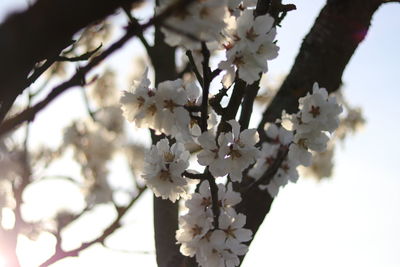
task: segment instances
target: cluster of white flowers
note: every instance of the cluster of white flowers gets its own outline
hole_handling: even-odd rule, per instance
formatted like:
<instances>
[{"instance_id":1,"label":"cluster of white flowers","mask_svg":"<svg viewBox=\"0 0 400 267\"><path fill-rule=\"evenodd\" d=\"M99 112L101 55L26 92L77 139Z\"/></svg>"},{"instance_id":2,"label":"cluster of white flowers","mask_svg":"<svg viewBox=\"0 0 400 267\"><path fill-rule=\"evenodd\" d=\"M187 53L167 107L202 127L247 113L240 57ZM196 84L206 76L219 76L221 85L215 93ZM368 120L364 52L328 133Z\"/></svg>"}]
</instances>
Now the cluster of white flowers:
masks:
<instances>
[{"instance_id":1,"label":"cluster of white flowers","mask_svg":"<svg viewBox=\"0 0 400 267\"><path fill-rule=\"evenodd\" d=\"M267 138L260 151L256 146L259 140L256 129L246 129L241 132L239 123L234 120L227 121L233 130L215 135L215 129L209 129L200 134L196 139L201 149L197 156L198 163L208 169L214 178L228 175L229 181L241 182L245 170L254 164L248 174L256 179L260 179L271 168L276 164L272 179L260 184L260 188L266 188L271 196L276 196L280 188L290 181L296 182L298 178L297 166L308 164L309 150L321 151L325 148L328 137L325 132L333 132L338 124L338 114L342 111L334 97L328 97L326 90L314 85L313 92L299 100L300 111L296 114L286 115L281 124L267 124L265 129ZM186 170L189 166L190 153L185 148L186 142L179 139L170 147L168 139L163 139L150 149L145 158L145 164L143 177L148 187L152 189L155 195L174 202L181 198L188 198L185 204L189 211L180 218L180 227L176 236L184 255L195 256L200 266L237 266L240 262L238 257L247 253L247 246L242 243L251 240L251 231L244 228L246 215L236 213L233 206L240 202L240 194L233 191L231 183L226 187L222 184L218 185L217 203L220 213L216 224L213 209L213 201L208 180L202 182L197 193L189 194L189 186L195 180L184 177ZM168 120L171 125L166 126L162 121L155 122L165 116L178 116L173 112L167 112L170 106L174 109L178 108L189 117L189 112L182 106L190 103L194 106L198 106L199 93L189 93L182 85L182 80L162 82L156 90L148 89L149 81L145 77L132 93L125 92L121 100L126 117L137 124L151 126L166 133L172 133L175 126L181 131L191 128L188 121L181 125L179 119L173 118ZM291 121L291 129L282 127ZM177 90L176 97L171 97L173 90ZM160 113L157 119L153 118L156 113ZM321 134L327 138L320 138Z\"/></svg>"},{"instance_id":2,"label":"cluster of white flowers","mask_svg":"<svg viewBox=\"0 0 400 267\"><path fill-rule=\"evenodd\" d=\"M325 88L320 88L316 82L313 87L313 94L308 93L305 97L299 99L299 113L288 117L292 124L292 130L295 131L294 139L294 143L290 145L289 152L289 157L298 160L300 164L307 166L311 165L312 154L309 150L320 152L325 152L329 138L327 132L332 133L339 125L339 119L338 115L342 112L342 107L337 102L335 97L329 96Z\"/></svg>"},{"instance_id":3,"label":"cluster of white flowers","mask_svg":"<svg viewBox=\"0 0 400 267\"><path fill-rule=\"evenodd\" d=\"M142 176L145 180L147 186L152 189L155 195L164 199L168 199L174 202L181 197L185 197L188 191L188 180L182 176L183 172L188 168L189 164L188 160L190 155L188 151L186 151L181 143L176 143L169 147L169 142L166 138L159 141L155 146L153 145L149 152L145 156L145 161L144 172Z\"/></svg>"},{"instance_id":4,"label":"cluster of white flowers","mask_svg":"<svg viewBox=\"0 0 400 267\"><path fill-rule=\"evenodd\" d=\"M260 179L265 172L275 164L278 159L278 155L288 148L289 144L293 141L293 133L280 126L279 127L275 124L267 124L265 128L266 134L268 138L268 142L264 142L259 156L256 163L249 172L249 176ZM279 166L272 180L266 185L260 185L260 188L266 188L271 196L276 196L280 187L286 185L288 181L296 182L298 178L298 174L296 169L298 165L297 162L285 157Z\"/></svg>"},{"instance_id":5,"label":"cluster of white flowers","mask_svg":"<svg viewBox=\"0 0 400 267\"><path fill-rule=\"evenodd\" d=\"M200 266L237 266L240 262L238 256L245 255L249 247L242 243L249 241L252 236L252 232L244 227L246 220L246 216L235 211L233 207L241 201L240 194L232 190L232 185L230 182L226 187L222 184L218 184L218 206L220 213L218 220L218 229L214 225L214 218L212 210L213 202L208 181L203 181L199 188L199 192L193 194L191 198L186 201L184 205L188 208L189 212L180 218L180 228L176 234L176 239L181 245L180 251L183 255L192 257L196 254L196 259Z\"/></svg>"},{"instance_id":6,"label":"cluster of white flowers","mask_svg":"<svg viewBox=\"0 0 400 267\"><path fill-rule=\"evenodd\" d=\"M240 124L235 120L219 121L231 125L231 131L220 132L214 127L217 123L206 123L202 120L211 120L213 116L198 111L211 107L206 103L201 103L201 91L194 82L187 83L180 79L160 82L154 90L150 88L150 81L145 70L142 80L134 83L130 91L125 91L121 98L123 114L128 121L134 122L137 127L147 127L171 137L171 143L166 137L152 146L145 156L144 169L142 176L146 184L156 196L174 202L182 198L186 199L185 205L188 210L186 214L180 217L180 225L176 237L183 255L195 257L200 266L231 267L240 265L239 257L246 254L248 247L245 243L252 238L252 232L245 228L246 216L236 212L234 206L241 201L240 193L233 191L232 182L241 183L248 169L248 175L256 179L260 188L266 188L271 196L276 196L280 188L290 181L296 182L298 178L297 166L302 165L309 165L310 150L321 151L325 149L328 137L325 132L333 132L337 127L337 117L341 110L335 99L328 96L326 90L315 85L312 93L300 99L299 113L284 118L292 123L292 130L284 126L284 122L266 125L267 142L262 145L261 150L257 146L259 139L256 129L240 129ZM228 89L235 80L236 76L248 84L254 84L268 69L267 61L276 57L279 49L275 44L276 29L274 25L274 19L269 15L253 16L257 0L198 0L166 20L163 29L166 43L172 46L179 46L192 51L192 56L200 47L199 40L207 42L207 47L224 48L226 52L226 59L218 64L219 71L225 71L222 81L223 86ZM198 149L197 162L205 167L203 173L188 172L190 143ZM201 182L196 193L190 193L190 185L198 182L198 177ZM227 176L227 184L216 184L216 178ZM159 11L171 4L172 0L162 1ZM199 122L208 125L200 130ZM200 68L200 75L205 75ZM203 88L207 93L209 88Z\"/></svg>"},{"instance_id":7,"label":"cluster of white flowers","mask_svg":"<svg viewBox=\"0 0 400 267\"><path fill-rule=\"evenodd\" d=\"M121 99L123 114L128 121L135 122L137 127L148 127L181 140L189 140L194 133L195 136L198 131L198 125L191 120L189 112L185 109L184 105L192 106L198 103L200 95L200 90L194 82L186 84L180 79L172 81L166 81L159 83L157 89L150 89L150 81L147 77L147 69L140 82L135 82L130 91L124 91Z\"/></svg>"},{"instance_id":8,"label":"cluster of white flowers","mask_svg":"<svg viewBox=\"0 0 400 267\"><path fill-rule=\"evenodd\" d=\"M254 8L257 4L257 0L198 0L182 11L169 18L166 23L170 28L163 28L165 35L165 42L171 46L179 46L190 50L195 51L200 49L200 43L189 36L208 43L208 47L214 49L222 49L226 50L226 60L220 62L218 68L226 71L223 80L223 85L227 88L234 82L237 71L239 78L248 84L252 84L260 78L260 74L267 72L268 68L267 60L271 60L277 57L279 48L275 43L276 29L274 25L274 19L268 14L254 17ZM160 8L162 11L172 1L165 1ZM196 56L197 61L201 61Z\"/></svg>"},{"instance_id":9,"label":"cluster of white flowers","mask_svg":"<svg viewBox=\"0 0 400 267\"><path fill-rule=\"evenodd\" d=\"M267 60L277 58L279 47L275 45L274 41L276 34L276 29L274 26L274 19L268 14L254 18L253 10L249 9L243 11L239 18L231 17L229 21L229 25L225 31L226 39L224 46L226 49L226 60L219 63L219 68L227 71L223 78L223 83L225 87L229 87L234 82L237 69L239 77L248 84L251 84L259 79L261 73L267 72L268 68Z\"/></svg>"},{"instance_id":10,"label":"cluster of white flowers","mask_svg":"<svg viewBox=\"0 0 400 267\"><path fill-rule=\"evenodd\" d=\"M289 181L296 182L299 176L297 169L298 165L310 166L312 157L311 151L322 152L326 150L327 144L329 138L326 132L332 133L338 127L339 121L338 115L342 112L342 108L337 102L335 97L329 96L325 88L320 88L316 82L313 87L313 93L299 99L299 113L291 115L283 114L284 119L283 124L289 129L273 124L266 124L266 134L269 140L262 145L261 154L253 168L249 171L249 175L260 180L262 176L278 159L279 152L288 151L288 155L283 158L281 163L274 176L267 185L260 185L260 188L266 188L271 196L276 196L280 187L285 186Z\"/></svg>"},{"instance_id":11,"label":"cluster of white flowers","mask_svg":"<svg viewBox=\"0 0 400 267\"><path fill-rule=\"evenodd\" d=\"M234 120L228 121L232 128L232 132L221 133L218 138L218 142L216 143L215 136L209 131L204 132L198 139L199 142L203 150L198 155L198 161L200 165L209 166L209 169L212 175L216 177L223 176L229 174L231 180L240 182L242 179L242 171L255 161L259 152L255 145L259 139L256 129L247 129L241 132L239 123Z\"/></svg>"}]
</instances>

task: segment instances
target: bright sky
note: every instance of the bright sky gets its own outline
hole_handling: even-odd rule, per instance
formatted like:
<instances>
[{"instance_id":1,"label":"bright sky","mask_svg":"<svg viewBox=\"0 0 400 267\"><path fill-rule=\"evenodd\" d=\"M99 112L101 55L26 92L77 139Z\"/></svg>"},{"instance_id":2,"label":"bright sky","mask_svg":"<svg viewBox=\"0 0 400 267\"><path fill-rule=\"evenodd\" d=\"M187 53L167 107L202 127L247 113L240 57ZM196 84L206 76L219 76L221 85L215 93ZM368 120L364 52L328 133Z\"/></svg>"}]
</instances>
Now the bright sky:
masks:
<instances>
[{"instance_id":1,"label":"bright sky","mask_svg":"<svg viewBox=\"0 0 400 267\"><path fill-rule=\"evenodd\" d=\"M344 92L350 102L363 108L367 123L365 129L347 140L344 146L337 148L335 174L333 178L318 183L311 179L302 179L296 184L290 184L281 192L275 201L271 211L257 234L243 265L244 267L257 266L289 267L293 266L316 267L359 266L368 267L385 266L390 267L400 266L400 181L398 173L400 144L398 140L399 127L396 122L400 116L400 106L398 102L400 98L400 54L398 50L400 22L400 4L386 4L375 15L369 32L366 39L356 52L346 69L343 80L345 85ZM151 195L147 194L135 207L125 221L127 225L108 240L108 245L118 248L150 253L137 253L133 254L110 251L98 246L89 249L78 258L66 260L53 266L155 266L153 243L151 204ZM308 31L324 2L323 0L292 1L299 10L289 13L278 33L280 56L270 64L270 75L278 75L289 71L302 39ZM84 232L71 227L70 232L79 232L80 238L95 236L101 225L106 225L113 213L105 206L96 211L99 215L88 221ZM32 254L45 256L49 236L42 236L36 246L29 246L20 253L25 267L35 266ZM58 116L44 114L37 120L40 128L48 130L50 134L59 135L56 131L45 127L49 121L59 124L66 115L53 107L49 107ZM20 3L25 6L25 1L4 0L0 1L0 21L3 14L8 12L8 8ZM74 99L74 94L68 94L60 98L63 102ZM71 248L77 244L75 238L65 244ZM122 61L123 55L115 55ZM74 109L71 114L80 114Z\"/></svg>"}]
</instances>

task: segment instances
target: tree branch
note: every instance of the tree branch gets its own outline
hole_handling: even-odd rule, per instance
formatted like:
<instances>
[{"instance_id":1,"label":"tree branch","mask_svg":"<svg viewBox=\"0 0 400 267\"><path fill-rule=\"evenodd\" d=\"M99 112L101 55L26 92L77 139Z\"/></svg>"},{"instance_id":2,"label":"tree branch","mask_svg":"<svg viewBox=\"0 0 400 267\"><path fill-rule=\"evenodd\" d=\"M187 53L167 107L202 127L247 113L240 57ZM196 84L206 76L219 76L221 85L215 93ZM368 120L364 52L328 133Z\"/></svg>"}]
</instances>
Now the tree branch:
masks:
<instances>
[{"instance_id":1,"label":"tree branch","mask_svg":"<svg viewBox=\"0 0 400 267\"><path fill-rule=\"evenodd\" d=\"M220 124L218 126L218 136L220 132L224 132L228 130L230 126L227 122L228 120L235 119L238 110L241 104L246 88L246 83L242 80L238 78L236 78L234 86L233 91L228 104L226 108L223 109L223 111Z\"/></svg>"},{"instance_id":2,"label":"tree branch","mask_svg":"<svg viewBox=\"0 0 400 267\"><path fill-rule=\"evenodd\" d=\"M81 68L67 81L54 88L46 98L34 106L25 110L17 115L3 122L0 126L0 135L2 135L13 129L24 121L29 121L33 120L36 114L48 105L48 104L62 93L72 87L85 84L84 79L86 74L110 55L124 45L127 41L152 25L158 25L167 17L177 10L183 8L192 1L181 1L177 2L170 6L163 12L149 20L148 22L142 25L139 30L137 27L128 27L124 36L117 41L102 53L94 58L87 64Z\"/></svg>"},{"instance_id":3,"label":"tree branch","mask_svg":"<svg viewBox=\"0 0 400 267\"><path fill-rule=\"evenodd\" d=\"M103 244L107 238L119 228L121 227L120 221L130 208L134 205L136 201L142 194L146 190L146 186L139 189L138 194L133 198L127 206L123 207L116 207L117 212L118 214L116 219L104 230L102 235L91 241L83 243L81 246L73 250L65 251L61 248L61 239L57 237L56 251L54 255L49 258L39 266L43 267L48 266L58 261L67 257L74 257L79 256L80 252L97 243Z\"/></svg>"},{"instance_id":4,"label":"tree branch","mask_svg":"<svg viewBox=\"0 0 400 267\"><path fill-rule=\"evenodd\" d=\"M26 11L9 16L5 22L0 27L0 101L1 105L0 122L2 120L17 96L25 89L24 82L36 63L46 59L52 58L69 45L74 34L85 27L94 22L100 20L113 13L120 6L125 3L131 3L139 1L137 0L98 1L95 3L90 0L38 0Z\"/></svg>"}]
</instances>

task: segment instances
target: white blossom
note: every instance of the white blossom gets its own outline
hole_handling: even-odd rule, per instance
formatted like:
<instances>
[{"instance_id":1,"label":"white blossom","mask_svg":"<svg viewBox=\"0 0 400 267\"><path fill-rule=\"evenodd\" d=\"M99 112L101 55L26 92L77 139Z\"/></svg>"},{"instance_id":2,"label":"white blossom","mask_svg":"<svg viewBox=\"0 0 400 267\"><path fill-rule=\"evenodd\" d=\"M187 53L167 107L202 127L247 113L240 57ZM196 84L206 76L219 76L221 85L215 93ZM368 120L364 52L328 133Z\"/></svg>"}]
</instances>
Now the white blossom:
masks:
<instances>
[{"instance_id":1,"label":"white blossom","mask_svg":"<svg viewBox=\"0 0 400 267\"><path fill-rule=\"evenodd\" d=\"M212 218L203 213L196 216L191 213L180 217L179 222L180 220L180 228L176 231L176 237L177 243L181 244L180 249L181 253L186 256L190 256L192 257L195 255L198 248L203 237L211 230L212 226Z\"/></svg>"},{"instance_id":2,"label":"white blossom","mask_svg":"<svg viewBox=\"0 0 400 267\"><path fill-rule=\"evenodd\" d=\"M162 139L146 153L145 160L144 172L142 176L145 181L147 186L152 190L157 197L161 197L164 199L168 199L174 202L181 197L185 197L187 195L188 187L187 189L188 182L182 175L189 165L188 161L189 157L189 153L184 148L183 144L179 143L175 143L170 147L167 139Z\"/></svg>"},{"instance_id":3,"label":"white blossom","mask_svg":"<svg viewBox=\"0 0 400 267\"><path fill-rule=\"evenodd\" d=\"M222 138L219 144L220 148L219 152L219 157L226 159L223 162L225 170L229 174L232 181L242 181L242 174L243 170L253 163L257 157L259 152L255 145L259 139L256 129L247 129L241 132L240 131L240 126L238 122L234 120L227 121L232 127L232 132L225 133L221 133Z\"/></svg>"},{"instance_id":4,"label":"white blossom","mask_svg":"<svg viewBox=\"0 0 400 267\"><path fill-rule=\"evenodd\" d=\"M274 162L276 159L277 154L280 146L276 144L272 144L265 142L262 144L262 148L255 164L252 169L250 169L248 174L252 177L256 179L260 178Z\"/></svg>"},{"instance_id":5,"label":"white blossom","mask_svg":"<svg viewBox=\"0 0 400 267\"><path fill-rule=\"evenodd\" d=\"M183 87L183 81L180 79L173 81L165 81L160 83L155 96L157 109L157 119L155 123L155 129L159 130L164 133L169 134L175 135L180 132L185 131L188 135L188 126L190 122L190 117L188 111L183 107L188 101L188 97L187 93Z\"/></svg>"},{"instance_id":6,"label":"white blossom","mask_svg":"<svg viewBox=\"0 0 400 267\"><path fill-rule=\"evenodd\" d=\"M272 143L277 144L286 145L290 144L293 140L293 132L288 130L283 127L278 127L276 124L272 123L267 123L264 128L265 130L266 135L271 139Z\"/></svg>"},{"instance_id":7,"label":"white blossom","mask_svg":"<svg viewBox=\"0 0 400 267\"><path fill-rule=\"evenodd\" d=\"M188 209L188 213L180 217L180 226L176 234L177 243L181 244L180 250L183 255L190 256L196 256L196 259L200 266L222 266L237 266L240 262L238 256L244 255L247 251L247 246L242 243L251 240L252 235L251 231L243 228L247 218L242 214L237 214L232 207L241 201L240 194L232 190L232 184L229 182L226 188L224 184L218 184L218 207L220 208L219 223L219 228L215 229L213 224L214 216L212 209L213 202L210 189L209 182L206 180L200 184L198 193L194 193L190 198L186 200L185 205Z\"/></svg>"},{"instance_id":8,"label":"white blossom","mask_svg":"<svg viewBox=\"0 0 400 267\"><path fill-rule=\"evenodd\" d=\"M189 112L185 109L184 105L196 105L199 103L200 91L194 83L185 84L181 78L170 82L169 80L159 83L157 89L149 89L150 82L147 78L147 70L141 82L135 82L130 92L125 91L121 99L122 108L124 112L124 116L130 121L135 123L137 127L148 127L167 135L171 135L181 142L191 141L200 134L195 124L191 123Z\"/></svg>"},{"instance_id":9,"label":"white blossom","mask_svg":"<svg viewBox=\"0 0 400 267\"><path fill-rule=\"evenodd\" d=\"M226 240L225 239L226 245L231 251L237 255L244 255L248 250L248 246L241 243L251 240L252 236L252 231L248 229L243 228L246 222L246 216L240 213L238 214L234 213L228 214L225 213L220 215L219 220L219 229L223 230L225 234Z\"/></svg>"},{"instance_id":10,"label":"white blossom","mask_svg":"<svg viewBox=\"0 0 400 267\"><path fill-rule=\"evenodd\" d=\"M314 82L313 89L313 94L308 93L306 96L299 99L299 108L301 112L301 121L311 128L315 128L323 131L327 131L331 133L338 128L339 124L339 120L338 115L343 111L342 107L337 104L336 98L332 96L328 96L328 93L325 88L319 88L318 84Z\"/></svg>"},{"instance_id":11,"label":"white blossom","mask_svg":"<svg viewBox=\"0 0 400 267\"><path fill-rule=\"evenodd\" d=\"M122 105L123 114L126 119L131 122L135 123L137 127L147 127L154 128L156 118L156 114L160 111L156 104L155 89L149 89L150 81L147 77L148 72L147 68L144 73L141 81L134 81L130 91L124 91L120 101Z\"/></svg>"},{"instance_id":12,"label":"white blossom","mask_svg":"<svg viewBox=\"0 0 400 267\"><path fill-rule=\"evenodd\" d=\"M313 151L322 152L326 150L327 144L329 138L326 132L332 133L339 125L339 120L338 116L342 111L342 107L338 105L335 98L328 95L326 89L319 87L316 82L313 87L313 94L308 93L305 97L299 99L299 110L298 114L292 116L290 119L293 125L293 129L296 133L294 136L294 143L290 145L289 152L289 158L294 161L298 161L302 165L307 166L311 166L311 159L312 155L309 149Z\"/></svg>"},{"instance_id":13,"label":"white blossom","mask_svg":"<svg viewBox=\"0 0 400 267\"><path fill-rule=\"evenodd\" d=\"M197 156L198 163L203 166L209 166L209 169L212 175L216 177L223 176L227 174L225 167L225 161L228 161L223 157L219 157L219 148L216 142L214 134L210 131L206 131L199 136L198 141L202 148L202 150ZM224 136L220 134L219 139L219 143L221 143Z\"/></svg>"},{"instance_id":14,"label":"white blossom","mask_svg":"<svg viewBox=\"0 0 400 267\"><path fill-rule=\"evenodd\" d=\"M259 79L261 73L267 72L268 68L267 60L271 60L277 57L279 48L273 43L276 35L276 30L274 26L274 19L268 14L254 18L253 10L245 10L235 23L232 18L229 21L229 26L225 32L227 39L224 46L226 49L226 60L219 63L219 69L227 70L223 78L223 83L225 87L229 87L234 80L236 68L238 70L239 78L243 80L249 85Z\"/></svg>"},{"instance_id":15,"label":"white blossom","mask_svg":"<svg viewBox=\"0 0 400 267\"><path fill-rule=\"evenodd\" d=\"M327 132L331 133L338 127L339 123L338 115L342 112L342 107L339 105L334 97L328 96L326 89L320 88L315 82L312 94L308 93L305 97L299 99L299 113L290 115L283 113L282 118L282 124L295 133L292 139L289 134L281 133L280 134L277 127L269 125L266 130L267 135L272 143L286 139L285 146L289 145L289 149L287 157L283 162L268 185L261 185L261 187L266 188L272 197L276 197L280 187L285 186L288 181L296 182L298 178L297 165L310 166L312 163L312 155L311 151L322 152L326 151L329 138ZM257 179L268 169L269 164L265 164L263 159L259 159L249 174ZM272 158L276 150L268 144L263 145L261 152L263 157ZM281 134L285 136L281 138Z\"/></svg>"},{"instance_id":16,"label":"white blossom","mask_svg":"<svg viewBox=\"0 0 400 267\"><path fill-rule=\"evenodd\" d=\"M233 210L234 211L233 207L239 203L240 203L242 199L240 193L234 191L232 185L232 183L228 183L226 187L222 184L218 184L218 204L222 211L228 214L231 214Z\"/></svg>"}]
</instances>

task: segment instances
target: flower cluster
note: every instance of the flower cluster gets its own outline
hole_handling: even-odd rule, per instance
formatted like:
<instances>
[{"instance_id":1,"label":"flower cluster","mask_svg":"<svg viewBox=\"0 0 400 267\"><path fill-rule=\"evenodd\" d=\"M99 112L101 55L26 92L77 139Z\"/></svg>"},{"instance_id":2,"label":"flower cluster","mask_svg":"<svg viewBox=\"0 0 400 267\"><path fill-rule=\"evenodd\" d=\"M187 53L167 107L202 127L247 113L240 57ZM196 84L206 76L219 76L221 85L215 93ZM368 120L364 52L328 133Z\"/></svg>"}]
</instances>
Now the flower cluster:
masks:
<instances>
[{"instance_id":1,"label":"flower cluster","mask_svg":"<svg viewBox=\"0 0 400 267\"><path fill-rule=\"evenodd\" d=\"M249 175L257 179L262 179L263 174L274 164L281 159L281 162L276 171L275 174L268 184L260 185L261 188L266 188L271 196L276 196L280 187L285 186L289 181L296 182L299 176L297 169L298 165L310 166L312 156L311 151L322 152L326 150L328 139L326 132L332 133L338 126L339 120L338 116L342 110L341 106L337 103L335 97L329 97L325 88L321 88L315 83L313 87L313 93L299 99L299 113L291 115L283 115L284 119L283 124L289 128L290 130L275 124L267 124L266 127L267 142L263 143L260 156L253 168L249 171ZM292 125L287 125L288 121Z\"/></svg>"},{"instance_id":2,"label":"flower cluster","mask_svg":"<svg viewBox=\"0 0 400 267\"><path fill-rule=\"evenodd\" d=\"M247 9L242 12L241 16L237 18L231 16L229 26L226 30L226 35L227 39L224 45L226 49L226 60L219 64L220 69L227 70L223 78L224 87L229 87L234 81L236 69L240 78L248 84L251 84L259 79L261 73L267 72L268 68L267 60L273 59L277 57L279 48L275 45L274 41L276 34L276 30L274 26L274 19L268 14L254 18L253 10Z\"/></svg>"},{"instance_id":3,"label":"flower cluster","mask_svg":"<svg viewBox=\"0 0 400 267\"><path fill-rule=\"evenodd\" d=\"M226 89L234 82L237 72L239 77L249 85L260 79L260 74L267 72L268 68L267 60L271 60L277 57L279 48L275 43L276 29L274 23L274 19L268 14L254 17L254 8L257 4L257 0L204 0L200 1L196 1L183 11L180 12L169 18L162 29L165 34L165 42L171 46L179 46L194 51L201 49L199 40L207 42L209 48L215 50L226 50L226 60L219 62L218 69L227 71L223 77L223 84ZM159 8L162 10L172 1L163 1L166 2ZM196 57L196 62L202 61Z\"/></svg>"},{"instance_id":4,"label":"flower cluster","mask_svg":"<svg viewBox=\"0 0 400 267\"><path fill-rule=\"evenodd\" d=\"M177 200L181 197L185 197L188 191L188 180L182 176L183 172L188 168L189 164L188 160L190 155L188 151L186 151L181 143L176 143L169 147L169 141L166 139L161 139L155 146L153 145L149 152L145 156L145 161L144 172L142 176L145 181L147 186L152 189L155 195L164 199L168 199L173 202Z\"/></svg>"},{"instance_id":5,"label":"flower cluster","mask_svg":"<svg viewBox=\"0 0 400 267\"><path fill-rule=\"evenodd\" d=\"M240 262L238 256L244 255L248 251L248 246L242 243L249 241L253 235L251 231L243 228L247 218L242 214L236 212L232 207L241 201L240 194L232 190L232 184L229 183L226 188L223 184L218 184L218 206L220 213L218 220L218 228L214 227L214 219L212 209L213 202L208 181L203 181L199 188L199 192L193 194L191 198L186 201L184 205L188 208L189 212L180 218L180 228L176 234L176 239L181 245L180 251L184 255L193 257L196 254L196 259L200 266L237 266Z\"/></svg>"},{"instance_id":6,"label":"flower cluster","mask_svg":"<svg viewBox=\"0 0 400 267\"><path fill-rule=\"evenodd\" d=\"M229 174L231 180L240 182L242 179L242 171L254 162L258 155L258 150L255 146L259 139L256 129L247 129L241 132L239 123L234 120L228 121L232 128L232 132L222 133L220 134L216 143L214 135L209 131L203 133L198 139L200 144L203 149L198 155L198 161L200 165L209 166L210 173L217 177Z\"/></svg>"},{"instance_id":7,"label":"flower cluster","mask_svg":"<svg viewBox=\"0 0 400 267\"><path fill-rule=\"evenodd\" d=\"M135 122L137 127L148 127L156 130L168 135L171 135L179 139L188 140L192 135L190 130L193 126L189 113L184 106L196 104L200 96L200 91L194 83L184 84L183 80L179 79L172 81L165 81L158 84L158 89L150 89L150 81L147 77L147 70L146 70L141 81L134 83L130 91L124 91L121 99L123 114L128 121Z\"/></svg>"},{"instance_id":8,"label":"flower cluster","mask_svg":"<svg viewBox=\"0 0 400 267\"><path fill-rule=\"evenodd\" d=\"M338 118L341 108L333 97L328 97L326 90L315 85L312 93L300 99L299 113L284 118L279 124L267 124L265 130L266 142L258 146L259 138L257 129L240 129L239 121L223 119L223 111L220 123L231 125L231 130L224 131L217 127L218 119L210 110L210 106L217 109L207 98L203 99L196 83L186 83L181 79L161 82L152 90L146 71L141 81L135 82L131 90L123 93L121 100L124 117L139 127L149 127L168 136L152 146L145 156L144 169L142 176L146 184L157 196L174 202L182 198L186 199L185 206L189 212L180 217L180 225L176 235L177 243L181 244L180 250L183 255L194 257L200 266L231 267L240 265L239 256L244 256L249 248L245 243L252 238L252 231L245 229L246 215L237 212L233 207L241 201L240 193L234 191L232 183L243 183L243 176L247 174L256 180L251 186L258 186L262 189L267 189L271 196L276 196L280 188L290 181L296 182L298 178L297 166L302 165L309 165L310 150L322 151L326 148L327 132L332 132L337 128ZM222 84L226 92L238 77L247 84L254 84L268 69L268 61L276 57L279 49L275 44L276 29L274 20L269 14L254 17L254 8L257 4L257 0L196 0L184 10L177 11L162 24L166 43L172 46L180 46L191 51L188 55L190 59L200 47L200 40L208 44L201 47L202 64L207 64L213 51L206 51L213 47L217 49L223 47L226 53L226 59L218 64L218 69L212 70L210 66L199 69L200 56L194 59L195 74L203 88L203 92L209 93L211 81L223 71ZM186 171L189 166L190 152L197 152L197 162L205 167L203 173L195 173ZM195 193L190 193L190 184L197 182L201 181ZM158 10L164 10L173 0L165 0ZM217 184L217 177L227 177L227 184ZM285 126L287 121L292 122L291 130Z\"/></svg>"},{"instance_id":9,"label":"flower cluster","mask_svg":"<svg viewBox=\"0 0 400 267\"><path fill-rule=\"evenodd\" d=\"M289 152L289 157L298 160L300 164L307 166L311 165L311 159L312 155L309 150L320 152L325 152L329 139L327 132L332 133L339 125L339 119L338 115L342 112L342 107L337 102L335 97L329 96L325 88L320 88L316 82L313 87L313 94L308 93L305 97L299 99L299 112L295 115L289 116L289 119L292 123L292 129L296 132L294 136L294 143L290 145Z\"/></svg>"}]
</instances>

